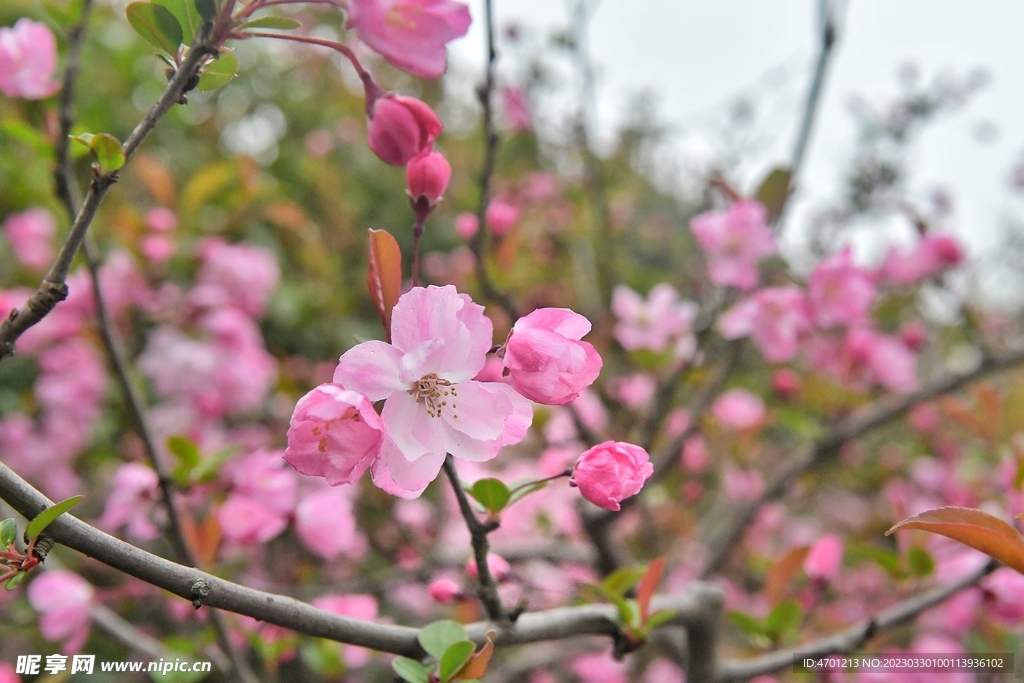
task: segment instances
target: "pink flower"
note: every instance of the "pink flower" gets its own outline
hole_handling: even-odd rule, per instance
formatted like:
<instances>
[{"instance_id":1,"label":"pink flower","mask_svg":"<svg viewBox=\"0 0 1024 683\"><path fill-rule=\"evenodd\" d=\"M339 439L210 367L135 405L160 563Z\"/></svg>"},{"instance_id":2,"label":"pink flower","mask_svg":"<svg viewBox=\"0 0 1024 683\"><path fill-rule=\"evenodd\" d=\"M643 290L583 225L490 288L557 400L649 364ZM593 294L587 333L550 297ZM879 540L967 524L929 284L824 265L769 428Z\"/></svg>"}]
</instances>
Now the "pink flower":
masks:
<instances>
[{"instance_id":1,"label":"pink flower","mask_svg":"<svg viewBox=\"0 0 1024 683\"><path fill-rule=\"evenodd\" d=\"M680 300L677 291L668 283L661 283L651 289L645 300L636 292L627 286L619 285L614 288L612 300L612 311L619 320L614 329L615 338L627 350L648 349L657 352L665 350L673 340L692 340L691 327L698 310L696 303Z\"/></svg>"},{"instance_id":2,"label":"pink flower","mask_svg":"<svg viewBox=\"0 0 1024 683\"><path fill-rule=\"evenodd\" d=\"M963 261L964 254L962 249L955 239L949 236L925 236L913 250L908 251L896 246L891 247L879 272L880 276L887 281L897 285L906 286L915 284L924 279L938 274L944 269L958 265Z\"/></svg>"},{"instance_id":3,"label":"pink flower","mask_svg":"<svg viewBox=\"0 0 1024 683\"><path fill-rule=\"evenodd\" d=\"M178 219L175 213L169 209L164 207L155 207L147 212L145 219L146 224L149 229L155 232L169 232L174 230L178 224Z\"/></svg>"},{"instance_id":4,"label":"pink flower","mask_svg":"<svg viewBox=\"0 0 1024 683\"><path fill-rule=\"evenodd\" d=\"M800 390L802 383L800 376L795 372L787 368L782 368L772 374L772 389L781 396L785 398L791 397Z\"/></svg>"},{"instance_id":5,"label":"pink flower","mask_svg":"<svg viewBox=\"0 0 1024 683\"><path fill-rule=\"evenodd\" d=\"M582 681L589 683L626 683L629 679L627 675L628 662L614 660L609 651L589 654L581 655L572 660L568 668Z\"/></svg>"},{"instance_id":6,"label":"pink flower","mask_svg":"<svg viewBox=\"0 0 1024 683\"><path fill-rule=\"evenodd\" d=\"M493 339L492 322L483 315L483 308L451 286L439 287L415 287L401 297L392 311L391 344L378 341L363 342L345 353L339 361L333 380L347 389L364 394L371 401L385 400L381 417L386 431L381 457L372 468L374 483L390 492L402 491L411 498L417 496L437 475L447 453L472 462L494 459L501 447L522 441L532 421L532 406L509 386L501 383L484 383L471 380L484 367Z\"/></svg>"},{"instance_id":7,"label":"pink flower","mask_svg":"<svg viewBox=\"0 0 1024 683\"><path fill-rule=\"evenodd\" d=\"M764 206L753 200L736 201L728 212L708 212L693 218L690 226L700 246L707 256L709 278L716 284L735 287L741 290L752 289L757 283L759 275L757 266L760 259L773 255L777 252L775 241L766 222L767 215Z\"/></svg>"},{"instance_id":8,"label":"pink flower","mask_svg":"<svg viewBox=\"0 0 1024 683\"><path fill-rule=\"evenodd\" d=\"M295 507L297 488L297 481L293 471L285 467L281 452L260 450L249 455L233 459L222 468L221 476L234 485L231 492L217 513L217 518L226 538L244 544L264 543L283 531Z\"/></svg>"},{"instance_id":9,"label":"pink flower","mask_svg":"<svg viewBox=\"0 0 1024 683\"><path fill-rule=\"evenodd\" d=\"M175 243L166 235L162 234L151 234L143 237L140 241L139 248L144 257L151 263L155 265L161 265L167 262L173 255L176 249Z\"/></svg>"},{"instance_id":10,"label":"pink flower","mask_svg":"<svg viewBox=\"0 0 1024 683\"><path fill-rule=\"evenodd\" d=\"M150 519L153 504L160 497L158 476L154 470L140 463L128 463L119 467L114 476L110 494L107 499L103 515L98 522L101 527L112 530L127 525L130 534L144 540L156 538L160 533Z\"/></svg>"},{"instance_id":11,"label":"pink flower","mask_svg":"<svg viewBox=\"0 0 1024 683\"><path fill-rule=\"evenodd\" d=\"M809 296L815 322L820 326L826 328L838 325L852 326L863 325L867 323L870 308L876 297L876 287L869 272L854 265L851 248L847 247L823 261L814 269L809 280Z\"/></svg>"},{"instance_id":12,"label":"pink flower","mask_svg":"<svg viewBox=\"0 0 1024 683\"><path fill-rule=\"evenodd\" d=\"M467 212L458 214L454 221L454 227L457 233L464 239L468 240L474 236L479 229L479 221L476 215Z\"/></svg>"},{"instance_id":13,"label":"pink flower","mask_svg":"<svg viewBox=\"0 0 1024 683\"><path fill-rule=\"evenodd\" d=\"M573 469L570 485L579 487L581 493L585 499L598 506L611 511L618 511L622 500L637 494L642 489L644 483L653 473L653 466L649 461L649 455L643 448L629 443L608 441L591 448L580 456Z\"/></svg>"},{"instance_id":14,"label":"pink flower","mask_svg":"<svg viewBox=\"0 0 1024 683\"><path fill-rule=\"evenodd\" d=\"M846 343L854 363L865 367L872 380L889 391L906 394L917 389L916 364L916 355L897 338L881 334L865 329L854 329L848 333Z\"/></svg>"},{"instance_id":15,"label":"pink flower","mask_svg":"<svg viewBox=\"0 0 1024 683\"><path fill-rule=\"evenodd\" d=\"M1024 576L1012 569L1003 567L996 570L982 581L985 600L985 612L1001 623L1009 625L1016 625L1024 621Z\"/></svg>"},{"instance_id":16,"label":"pink flower","mask_svg":"<svg viewBox=\"0 0 1024 683\"><path fill-rule=\"evenodd\" d=\"M414 75L426 78L439 78L445 72L447 43L466 34L471 21L468 6L449 0L351 0L350 5L349 27L355 30L359 38L395 66Z\"/></svg>"},{"instance_id":17,"label":"pink flower","mask_svg":"<svg viewBox=\"0 0 1024 683\"><path fill-rule=\"evenodd\" d=\"M90 609L95 599L95 592L92 586L73 572L62 570L52 570L43 573L30 583L27 592L29 604L40 616L40 629L44 637L51 641L66 640L61 650L66 654L78 653L88 639L90 623Z\"/></svg>"},{"instance_id":18,"label":"pink flower","mask_svg":"<svg viewBox=\"0 0 1024 683\"><path fill-rule=\"evenodd\" d=\"M189 299L194 305L206 308L229 306L234 307L254 318L259 318L264 314L270 295L280 281L280 272L275 256L266 250L244 244L230 244L219 238L211 238L204 241L199 248L202 265L197 278L197 284L189 294Z\"/></svg>"},{"instance_id":19,"label":"pink flower","mask_svg":"<svg viewBox=\"0 0 1024 683\"><path fill-rule=\"evenodd\" d=\"M368 133L368 146L384 162L397 167L404 166L416 157L430 151L434 142L443 129L443 125L431 108L423 102L415 98L388 93L376 99L369 112Z\"/></svg>"},{"instance_id":20,"label":"pink flower","mask_svg":"<svg viewBox=\"0 0 1024 683\"><path fill-rule=\"evenodd\" d=\"M11 216L3 223L3 231L10 243L19 262L30 269L43 270L50 266L55 254L52 240L56 230L55 220L48 210L41 208L33 208Z\"/></svg>"},{"instance_id":21,"label":"pink flower","mask_svg":"<svg viewBox=\"0 0 1024 683\"><path fill-rule=\"evenodd\" d=\"M591 323L584 317L567 309L548 308L536 310L518 320L513 327L505 345L504 364L509 370L509 380L513 388L528 399L547 405L563 405L574 401L582 390L598 377L603 363L600 356L591 344L579 340L591 330Z\"/></svg>"},{"instance_id":22,"label":"pink flower","mask_svg":"<svg viewBox=\"0 0 1024 683\"><path fill-rule=\"evenodd\" d=\"M0 683L21 683L21 677L16 672L14 665L4 662L0 662Z\"/></svg>"},{"instance_id":23,"label":"pink flower","mask_svg":"<svg viewBox=\"0 0 1024 683\"><path fill-rule=\"evenodd\" d=\"M52 32L45 24L22 18L12 28L0 27L0 92L9 97L19 97L27 99L41 99L54 94L60 89L60 84L53 78L57 62L56 40Z\"/></svg>"},{"instance_id":24,"label":"pink flower","mask_svg":"<svg viewBox=\"0 0 1024 683\"><path fill-rule=\"evenodd\" d=\"M346 391L338 384L323 384L299 399L292 416L288 433L288 445L283 458L302 474L324 477L331 486L355 483L379 457L384 434L384 424L366 397L353 391Z\"/></svg>"},{"instance_id":25,"label":"pink flower","mask_svg":"<svg viewBox=\"0 0 1024 683\"><path fill-rule=\"evenodd\" d=\"M520 219L521 212L519 208L505 199L499 197L492 200L487 207L485 214L485 223L488 228L494 235L499 237L508 233Z\"/></svg>"},{"instance_id":26,"label":"pink flower","mask_svg":"<svg viewBox=\"0 0 1024 683\"><path fill-rule=\"evenodd\" d=\"M428 585L428 592L432 599L443 604L451 603L461 599L463 594L458 583L451 579L447 578L439 578Z\"/></svg>"},{"instance_id":27,"label":"pink flower","mask_svg":"<svg viewBox=\"0 0 1024 683\"><path fill-rule=\"evenodd\" d=\"M717 327L726 339L735 339L749 335L766 360L775 363L791 360L796 354L799 341L803 334L810 329L810 318L803 292L796 287L789 286L763 289L734 306L720 318Z\"/></svg>"},{"instance_id":28,"label":"pink flower","mask_svg":"<svg viewBox=\"0 0 1024 683\"><path fill-rule=\"evenodd\" d=\"M836 578L841 567L843 552L843 544L839 538L831 534L826 534L813 544L803 563L803 568L809 578L816 582L827 582Z\"/></svg>"},{"instance_id":29,"label":"pink flower","mask_svg":"<svg viewBox=\"0 0 1024 683\"><path fill-rule=\"evenodd\" d=\"M517 133L530 130L532 126L531 115L525 92L519 88L506 87L501 90L504 109L504 117L510 128Z\"/></svg>"},{"instance_id":30,"label":"pink flower","mask_svg":"<svg viewBox=\"0 0 1024 683\"><path fill-rule=\"evenodd\" d=\"M441 153L435 151L427 154L423 154L412 159L406 167L407 191L414 204L424 200L428 206L433 207L440 202L451 178L452 169L449 163Z\"/></svg>"},{"instance_id":31,"label":"pink flower","mask_svg":"<svg viewBox=\"0 0 1024 683\"><path fill-rule=\"evenodd\" d=\"M280 534L287 527L288 517L277 510L267 506L257 498L234 493L229 495L223 504L217 511L217 520L225 538L240 544L250 545L264 543Z\"/></svg>"},{"instance_id":32,"label":"pink flower","mask_svg":"<svg viewBox=\"0 0 1024 683\"><path fill-rule=\"evenodd\" d=\"M764 404L761 398L741 388L734 388L720 395L711 407L711 411L715 418L724 425L739 430L743 430L756 427L764 420L766 413Z\"/></svg>"},{"instance_id":33,"label":"pink flower","mask_svg":"<svg viewBox=\"0 0 1024 683\"><path fill-rule=\"evenodd\" d=\"M511 574L511 567L507 561L499 555L492 553L488 553L487 558L487 566L494 580L500 582L508 578ZM477 579L477 564L474 557L470 557L466 564L466 573L471 577Z\"/></svg>"},{"instance_id":34,"label":"pink flower","mask_svg":"<svg viewBox=\"0 0 1024 683\"><path fill-rule=\"evenodd\" d=\"M302 497L295 510L295 530L303 544L317 555L328 561L342 555L349 557L359 557L366 549L366 541L359 532L350 499L343 489L326 488Z\"/></svg>"}]
</instances>

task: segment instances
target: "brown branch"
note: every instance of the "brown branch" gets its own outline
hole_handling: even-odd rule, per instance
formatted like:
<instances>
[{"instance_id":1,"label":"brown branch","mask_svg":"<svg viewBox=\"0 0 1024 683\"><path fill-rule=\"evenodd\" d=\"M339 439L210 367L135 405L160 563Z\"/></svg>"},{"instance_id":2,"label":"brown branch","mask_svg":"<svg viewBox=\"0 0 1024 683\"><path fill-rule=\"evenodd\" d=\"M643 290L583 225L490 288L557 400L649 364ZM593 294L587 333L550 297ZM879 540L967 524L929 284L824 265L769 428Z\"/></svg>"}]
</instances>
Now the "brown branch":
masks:
<instances>
[{"instance_id":1,"label":"brown branch","mask_svg":"<svg viewBox=\"0 0 1024 683\"><path fill-rule=\"evenodd\" d=\"M466 494L463 490L451 455L447 455L443 467L457 498L459 508L470 533L479 584L477 594L484 606L491 620L497 622L508 622L510 617L505 610L498 595L496 582L491 574L488 562L489 548L488 534L498 527L498 522L481 522L473 510Z\"/></svg>"},{"instance_id":2,"label":"brown branch","mask_svg":"<svg viewBox=\"0 0 1024 683\"><path fill-rule=\"evenodd\" d=\"M701 575L705 578L719 569L760 507L768 501L781 497L798 478L810 469L830 460L844 444L899 418L918 404L958 390L966 385L995 373L1024 363L1024 349L986 356L974 370L937 379L908 396L891 396L880 399L862 408L835 424L827 435L786 460L777 468L761 495L754 501L739 503L720 498L701 523L702 533L708 553Z\"/></svg>"},{"instance_id":3,"label":"brown branch","mask_svg":"<svg viewBox=\"0 0 1024 683\"><path fill-rule=\"evenodd\" d=\"M89 556L110 567L191 601L201 594L205 606L229 611L309 635L415 658L425 655L417 641L418 629L349 618L325 611L289 597L252 589L167 560L108 535L69 514L64 514L47 528L47 532L56 542ZM514 624L498 624L497 645L516 645L588 635L620 636L616 607L609 605L585 605L523 614ZM709 611L718 610L725 601L721 588L702 582L692 582L684 593L654 597L653 610L672 609L676 615L665 625L688 628L708 618ZM51 501L0 462L0 497L28 520L52 505ZM488 621L467 625L470 638L482 645L495 624Z\"/></svg>"},{"instance_id":4,"label":"brown branch","mask_svg":"<svg viewBox=\"0 0 1024 683\"><path fill-rule=\"evenodd\" d=\"M37 290L21 308L12 310L9 316L0 323L0 361L14 353L16 340L27 330L36 324L67 296L66 280L73 260L107 192L118 181L119 171L94 174L85 199L76 215L68 235L48 272ZM178 100L191 84L195 74L210 55L216 54L218 42L210 24L204 24L185 58L158 99L122 145L126 165L156 124Z\"/></svg>"},{"instance_id":5,"label":"brown branch","mask_svg":"<svg viewBox=\"0 0 1024 683\"><path fill-rule=\"evenodd\" d=\"M479 177L480 195L476 213L479 228L469 242L469 246L475 256L476 264L476 275L485 296L500 305L513 322L519 318L518 310L510 295L498 288L491 279L486 264L490 235L486 227L485 215L490 200L491 182L496 164L500 140L495 128L493 112L493 93L495 86L495 66L497 58L492 0L484 0L487 53L484 82L480 87L477 94L483 110L482 117L484 131L484 157Z\"/></svg>"},{"instance_id":6,"label":"brown branch","mask_svg":"<svg viewBox=\"0 0 1024 683\"><path fill-rule=\"evenodd\" d=\"M926 610L939 605L956 593L975 584L998 567L998 563L992 560L983 567L957 581L911 596L880 612L873 617L842 632L786 650L776 651L758 658L744 661L726 660L718 668L717 683L730 683L734 681L741 681L791 668L797 655L815 656L849 653L861 649L875 634L897 627L910 621Z\"/></svg>"}]
</instances>

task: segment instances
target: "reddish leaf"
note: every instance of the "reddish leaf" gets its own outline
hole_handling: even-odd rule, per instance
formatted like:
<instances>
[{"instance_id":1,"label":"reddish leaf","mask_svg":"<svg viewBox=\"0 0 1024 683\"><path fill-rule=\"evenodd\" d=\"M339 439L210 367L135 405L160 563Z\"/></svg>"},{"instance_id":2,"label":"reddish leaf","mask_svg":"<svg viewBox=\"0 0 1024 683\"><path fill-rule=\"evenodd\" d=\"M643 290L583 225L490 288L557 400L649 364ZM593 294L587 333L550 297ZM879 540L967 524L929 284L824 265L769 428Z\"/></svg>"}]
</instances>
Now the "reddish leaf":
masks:
<instances>
[{"instance_id":1,"label":"reddish leaf","mask_svg":"<svg viewBox=\"0 0 1024 683\"><path fill-rule=\"evenodd\" d=\"M650 601L660 583L665 566L665 557L663 556L653 560L641 579L637 587L637 600L640 610L640 621L641 625L646 623L649 613Z\"/></svg>"},{"instance_id":2,"label":"reddish leaf","mask_svg":"<svg viewBox=\"0 0 1024 683\"><path fill-rule=\"evenodd\" d=\"M494 651L494 639L498 632L492 630L487 632L487 643L478 651L474 654L470 660L457 674L453 680L467 680L480 679L486 674L488 665Z\"/></svg>"},{"instance_id":3,"label":"reddish leaf","mask_svg":"<svg viewBox=\"0 0 1024 683\"><path fill-rule=\"evenodd\" d=\"M391 312L401 293L402 274L401 251L393 236L388 231L369 229L369 268L367 278L367 284L371 298L382 320L385 330L386 339L390 343L391 331Z\"/></svg>"},{"instance_id":4,"label":"reddish leaf","mask_svg":"<svg viewBox=\"0 0 1024 683\"><path fill-rule=\"evenodd\" d=\"M810 549L809 545L803 545L792 548L779 560L772 566L766 578L765 588L766 596L770 605L776 605L784 596L786 587L790 580L802 569L803 563Z\"/></svg>"},{"instance_id":5,"label":"reddish leaf","mask_svg":"<svg viewBox=\"0 0 1024 683\"><path fill-rule=\"evenodd\" d=\"M987 513L975 509L959 507L945 507L928 511L902 521L886 532L886 536L898 530L918 529L949 537L984 553L1024 574L1024 539L1018 531L1005 522Z\"/></svg>"}]
</instances>

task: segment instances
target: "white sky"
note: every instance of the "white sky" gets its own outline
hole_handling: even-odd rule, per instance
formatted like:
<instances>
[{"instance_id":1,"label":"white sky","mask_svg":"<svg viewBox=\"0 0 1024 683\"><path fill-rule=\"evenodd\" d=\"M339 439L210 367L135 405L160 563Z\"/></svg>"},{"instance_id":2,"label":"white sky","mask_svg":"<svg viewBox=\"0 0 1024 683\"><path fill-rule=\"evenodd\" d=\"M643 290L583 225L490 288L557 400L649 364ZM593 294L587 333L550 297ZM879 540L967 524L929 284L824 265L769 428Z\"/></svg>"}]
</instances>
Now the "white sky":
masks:
<instances>
[{"instance_id":1,"label":"white sky","mask_svg":"<svg viewBox=\"0 0 1024 683\"><path fill-rule=\"evenodd\" d=\"M897 93L897 67L912 60L927 81L944 69L962 76L975 67L986 67L992 79L967 108L930 126L912 156L913 188L923 191L940 184L954 192L954 219L950 228L967 241L974 253L991 248L1008 216L1024 216L1024 202L1008 190L1009 171L1024 150L1024 1L990 0L983 3L958 0L849 0L842 23L841 33L805 166L797 209L790 218L798 224L807 207L822 203L840 185L840 172L853 151L855 128L846 104L855 93L876 104ZM660 119L682 130L676 141L682 165L701 155L700 133L685 133L726 110L720 106L755 83L769 84L770 116L758 123L765 144L739 168L746 190L773 164L787 162L816 51L816 0L601 0L590 28L590 52L599 72L599 128L608 131L621 119L630 94L646 88L658 94ZM567 26L567 4L554 0L495 0L500 26L510 19L544 30ZM482 0L470 0L475 23L469 35L451 46L454 60L483 65ZM974 134L981 127L993 123L996 134L984 143ZM774 82L764 74L778 66Z\"/></svg>"}]
</instances>

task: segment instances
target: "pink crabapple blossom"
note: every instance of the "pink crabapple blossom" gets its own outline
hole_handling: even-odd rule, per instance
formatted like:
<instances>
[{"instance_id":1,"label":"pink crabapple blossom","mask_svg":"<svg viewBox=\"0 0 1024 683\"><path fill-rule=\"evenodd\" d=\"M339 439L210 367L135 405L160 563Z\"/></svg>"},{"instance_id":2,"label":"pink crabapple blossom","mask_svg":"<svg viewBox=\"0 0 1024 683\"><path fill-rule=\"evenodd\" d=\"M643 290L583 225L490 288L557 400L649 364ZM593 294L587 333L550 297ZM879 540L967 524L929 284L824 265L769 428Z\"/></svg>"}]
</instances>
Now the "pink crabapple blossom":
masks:
<instances>
[{"instance_id":1,"label":"pink crabapple blossom","mask_svg":"<svg viewBox=\"0 0 1024 683\"><path fill-rule=\"evenodd\" d=\"M95 591L91 585L75 573L64 570L50 570L35 578L28 586L27 595L29 603L40 616L39 624L42 634L47 640L54 641L65 640L61 650L66 654L73 654L79 652L88 638L90 627L90 609L95 600Z\"/></svg>"},{"instance_id":2,"label":"pink crabapple blossom","mask_svg":"<svg viewBox=\"0 0 1024 683\"><path fill-rule=\"evenodd\" d=\"M653 466L650 462L648 453L642 447L622 442L606 441L584 452L576 461L569 485L578 487L584 498L595 505L610 511L619 511L621 501L639 493L647 479L653 475Z\"/></svg>"},{"instance_id":3,"label":"pink crabapple blossom","mask_svg":"<svg viewBox=\"0 0 1024 683\"><path fill-rule=\"evenodd\" d=\"M708 276L713 283L724 286L731 286L741 290L753 289L759 279L758 260L777 254L777 246L767 223L767 214L763 205L753 200L739 200L726 212L708 212L695 217L690 224L691 229L708 260Z\"/></svg>"},{"instance_id":4,"label":"pink crabapple blossom","mask_svg":"<svg viewBox=\"0 0 1024 683\"><path fill-rule=\"evenodd\" d=\"M433 151L413 158L406 166L407 192L414 204L417 204L424 199L428 207L434 207L440 202L451 178L452 169L446 158L439 152Z\"/></svg>"},{"instance_id":5,"label":"pink crabapple blossom","mask_svg":"<svg viewBox=\"0 0 1024 683\"><path fill-rule=\"evenodd\" d=\"M648 349L655 352L662 352L674 341L684 346L692 340L691 330L698 308L696 303L679 299L679 293L670 284L662 283L652 287L645 299L626 285L617 285L613 292L611 308L618 321L614 328L615 339L627 350Z\"/></svg>"},{"instance_id":6,"label":"pink crabapple blossom","mask_svg":"<svg viewBox=\"0 0 1024 683\"><path fill-rule=\"evenodd\" d=\"M464 239L468 240L474 236L479 230L479 219L475 214L469 213L461 213L455 217L454 224L455 231Z\"/></svg>"},{"instance_id":7,"label":"pink crabapple blossom","mask_svg":"<svg viewBox=\"0 0 1024 683\"><path fill-rule=\"evenodd\" d=\"M9 217L3 223L3 231L20 263L28 268L39 271L44 270L50 266L56 252L51 242L56 232L56 223L51 213L45 209L37 207Z\"/></svg>"},{"instance_id":8,"label":"pink crabapple blossom","mask_svg":"<svg viewBox=\"0 0 1024 683\"><path fill-rule=\"evenodd\" d=\"M60 83L54 79L57 62L57 49L56 40L52 32L45 24L22 17L11 27L0 27L0 92L11 98L18 97L33 100L42 99L54 94L60 89Z\"/></svg>"},{"instance_id":9,"label":"pink crabapple blossom","mask_svg":"<svg viewBox=\"0 0 1024 683\"><path fill-rule=\"evenodd\" d=\"M397 167L405 166L413 159L430 151L434 142L443 130L442 122L428 105L416 98L387 93L377 98L370 106L367 137L369 148L384 162Z\"/></svg>"},{"instance_id":10,"label":"pink crabapple blossom","mask_svg":"<svg viewBox=\"0 0 1024 683\"><path fill-rule=\"evenodd\" d=\"M500 237L508 233L520 219L521 211L519 207L502 197L495 197L488 205L484 218L486 226L495 236Z\"/></svg>"},{"instance_id":11,"label":"pink crabapple blossom","mask_svg":"<svg viewBox=\"0 0 1024 683\"><path fill-rule=\"evenodd\" d=\"M808 577L817 582L825 582L834 580L838 574L841 567L843 552L843 545L841 540L833 534L826 534L813 544L804 560L803 567Z\"/></svg>"},{"instance_id":12,"label":"pink crabapple blossom","mask_svg":"<svg viewBox=\"0 0 1024 683\"><path fill-rule=\"evenodd\" d=\"M718 329L726 339L736 339L749 336L767 361L774 363L789 361L796 355L800 339L810 328L810 318L804 293L796 287L788 286L762 289L729 309L718 321Z\"/></svg>"},{"instance_id":13,"label":"pink crabapple blossom","mask_svg":"<svg viewBox=\"0 0 1024 683\"><path fill-rule=\"evenodd\" d=\"M871 273L853 264L853 256L851 248L847 247L819 263L810 276L808 284L811 309L816 324L824 328L836 326L859 326L867 323L870 309L876 299L876 289Z\"/></svg>"},{"instance_id":14,"label":"pink crabapple blossom","mask_svg":"<svg viewBox=\"0 0 1024 683\"><path fill-rule=\"evenodd\" d=\"M349 28L354 29L359 38L395 66L411 74L425 78L436 79L444 74L447 54L446 43L465 35L471 22L469 8L464 4L447 0L349 0Z\"/></svg>"},{"instance_id":15,"label":"pink crabapple blossom","mask_svg":"<svg viewBox=\"0 0 1024 683\"><path fill-rule=\"evenodd\" d=\"M157 537L159 533L150 518L154 502L159 499L159 477L153 469L142 464L132 462L119 467L113 478L111 490L103 514L99 520L99 525L104 528L113 530L123 526L127 527L130 534L140 539L149 540Z\"/></svg>"},{"instance_id":16,"label":"pink crabapple blossom","mask_svg":"<svg viewBox=\"0 0 1024 683\"><path fill-rule=\"evenodd\" d=\"M765 405L761 398L741 388L735 388L722 393L711 406L711 414L720 422L727 427L738 430L744 430L756 427L764 420L766 414Z\"/></svg>"},{"instance_id":17,"label":"pink crabapple blossom","mask_svg":"<svg viewBox=\"0 0 1024 683\"><path fill-rule=\"evenodd\" d=\"M507 561L499 555L492 553L488 553L487 558L487 566L490 573L494 580L500 582L510 577L511 573L511 567ZM477 579L477 565L474 557L470 557L467 561L465 569L467 575L474 579Z\"/></svg>"},{"instance_id":18,"label":"pink crabapple blossom","mask_svg":"<svg viewBox=\"0 0 1024 683\"><path fill-rule=\"evenodd\" d=\"M368 341L353 347L340 358L333 381L373 401L385 400L381 416L385 431L381 455L372 468L374 483L394 494L415 498L438 474L446 454L469 461L485 461L494 458L502 447L522 441L532 421L532 408L529 402L504 383L473 381L483 367L493 339L492 322L483 315L483 308L451 286L415 287L400 297L392 312L391 343Z\"/></svg>"},{"instance_id":19,"label":"pink crabapple blossom","mask_svg":"<svg viewBox=\"0 0 1024 683\"><path fill-rule=\"evenodd\" d=\"M591 330L591 323L585 317L567 309L545 308L536 310L518 320L514 325L505 344L503 360L511 386L523 396L538 403L549 405L563 405L574 401L581 391L596 380L604 363L592 345L579 340Z\"/></svg>"}]
</instances>

